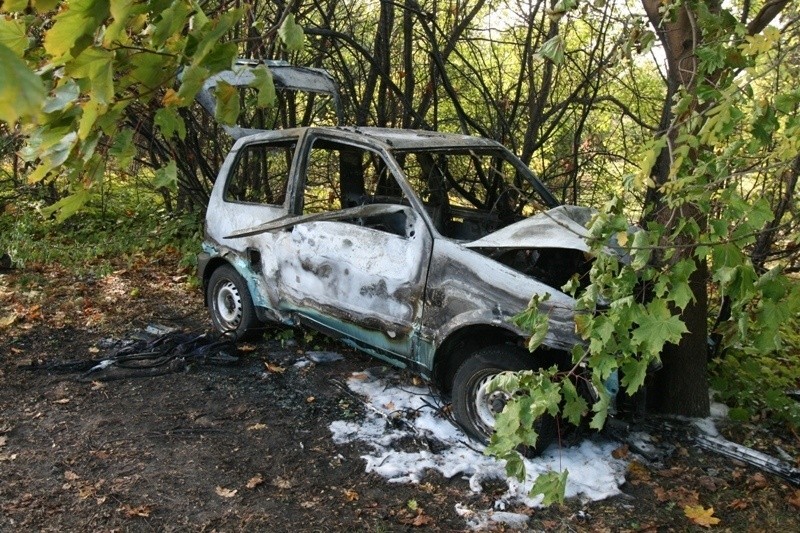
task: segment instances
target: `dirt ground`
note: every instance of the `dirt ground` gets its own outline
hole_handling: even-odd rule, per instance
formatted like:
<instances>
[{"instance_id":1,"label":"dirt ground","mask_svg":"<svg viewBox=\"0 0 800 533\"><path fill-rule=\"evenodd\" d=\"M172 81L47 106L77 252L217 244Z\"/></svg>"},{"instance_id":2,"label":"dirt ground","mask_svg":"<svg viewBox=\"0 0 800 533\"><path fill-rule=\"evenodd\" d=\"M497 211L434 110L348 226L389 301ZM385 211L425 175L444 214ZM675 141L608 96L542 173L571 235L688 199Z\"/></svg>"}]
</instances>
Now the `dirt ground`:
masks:
<instances>
[{"instance_id":1,"label":"dirt ground","mask_svg":"<svg viewBox=\"0 0 800 533\"><path fill-rule=\"evenodd\" d=\"M446 479L433 473L419 485L395 484L366 472L358 445L335 445L328 427L332 421L361 416L363 407L341 386L352 372L379 365L375 360L335 345L327 346L347 355L342 361L299 368L291 366L319 337L278 330L268 331L263 340L239 346L237 365L196 364L159 375L138 376L106 374L109 380L79 379L81 372L56 373L47 363L101 358L149 325L158 324L198 333L209 327L199 288L191 286L191 277L169 258L136 261L101 277L77 277L54 266L0 271L0 531L403 531L408 530L463 531L468 524L456 511L456 503L487 510L504 486L487 484L481 494L472 493L465 479ZM650 433L675 449L664 461L650 462L619 447L617 452L631 461L622 495L600 502L571 501L545 509L509 509L530 515L529 529L573 531L682 531L710 527L735 531L800 531L800 489L778 478L697 448L688 432L653 419L648 425ZM800 438L746 424L729 428L726 435L774 455L779 449L800 466Z\"/></svg>"}]
</instances>

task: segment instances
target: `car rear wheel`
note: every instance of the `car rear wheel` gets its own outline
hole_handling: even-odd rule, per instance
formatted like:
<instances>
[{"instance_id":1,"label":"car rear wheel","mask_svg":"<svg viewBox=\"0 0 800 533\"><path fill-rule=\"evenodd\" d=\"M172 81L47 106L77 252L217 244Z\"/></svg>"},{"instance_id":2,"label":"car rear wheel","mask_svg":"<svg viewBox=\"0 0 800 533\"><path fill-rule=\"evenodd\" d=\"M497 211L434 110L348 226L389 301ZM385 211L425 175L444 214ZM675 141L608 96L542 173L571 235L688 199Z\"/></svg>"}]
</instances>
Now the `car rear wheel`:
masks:
<instances>
[{"instance_id":1,"label":"car rear wheel","mask_svg":"<svg viewBox=\"0 0 800 533\"><path fill-rule=\"evenodd\" d=\"M453 382L452 397L453 414L456 420L468 435L485 444L489 441L494 430L496 416L501 412L514 393L503 391L488 392L489 383L497 375L506 371L519 371L539 368L534 355L521 347L510 345L495 345L478 350L457 369ZM526 455L537 455L551 444L558 437L558 429L556 421L552 416L545 414L533 423L538 435L536 447L523 450Z\"/></svg>"},{"instance_id":2,"label":"car rear wheel","mask_svg":"<svg viewBox=\"0 0 800 533\"><path fill-rule=\"evenodd\" d=\"M237 339L242 339L251 336L260 324L246 282L238 272L230 265L222 265L212 272L207 288L207 298L212 324L217 331L232 335Z\"/></svg>"}]
</instances>

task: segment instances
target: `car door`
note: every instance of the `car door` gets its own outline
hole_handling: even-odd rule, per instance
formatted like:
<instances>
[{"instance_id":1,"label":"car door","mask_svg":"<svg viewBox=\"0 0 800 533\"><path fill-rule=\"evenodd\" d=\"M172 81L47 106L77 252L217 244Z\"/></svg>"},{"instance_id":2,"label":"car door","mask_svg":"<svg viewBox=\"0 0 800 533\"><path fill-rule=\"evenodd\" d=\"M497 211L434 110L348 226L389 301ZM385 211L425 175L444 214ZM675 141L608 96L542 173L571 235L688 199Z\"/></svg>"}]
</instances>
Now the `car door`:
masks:
<instances>
[{"instance_id":1,"label":"car door","mask_svg":"<svg viewBox=\"0 0 800 533\"><path fill-rule=\"evenodd\" d=\"M344 337L361 348L381 357L397 360L413 357L415 328L421 319L425 281L432 245L432 237L424 221L410 204L380 151L319 137L307 143L308 150L299 156L302 186L297 189L297 214L275 238L274 251L279 273L278 288L283 305L291 308L306 320Z\"/></svg>"}]
</instances>

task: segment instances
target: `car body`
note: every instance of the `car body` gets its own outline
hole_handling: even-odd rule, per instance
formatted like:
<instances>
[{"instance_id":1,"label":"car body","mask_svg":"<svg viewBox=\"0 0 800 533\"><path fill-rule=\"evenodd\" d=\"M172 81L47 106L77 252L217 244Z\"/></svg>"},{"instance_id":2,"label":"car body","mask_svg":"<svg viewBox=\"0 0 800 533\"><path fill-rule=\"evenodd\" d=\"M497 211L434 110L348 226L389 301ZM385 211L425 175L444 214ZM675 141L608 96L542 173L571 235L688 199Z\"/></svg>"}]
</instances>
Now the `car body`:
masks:
<instances>
[{"instance_id":1,"label":"car body","mask_svg":"<svg viewBox=\"0 0 800 533\"><path fill-rule=\"evenodd\" d=\"M592 213L583 207L561 206L518 158L494 140L428 131L346 127L305 127L271 131L237 130L238 138L223 164L210 196L205 223L205 239L198 263L214 327L243 337L267 322L311 326L396 366L412 368L452 396L456 418L472 436L485 441L492 432L493 419L508 398L487 392L488 380L499 372L570 363L572 347L581 342L574 327L575 300L559 288L573 276L589 271L585 227ZM522 346L530 333L519 329L510 318L527 308L532 295L550 295L538 305L550 321L542 347L532 355Z\"/></svg>"}]
</instances>

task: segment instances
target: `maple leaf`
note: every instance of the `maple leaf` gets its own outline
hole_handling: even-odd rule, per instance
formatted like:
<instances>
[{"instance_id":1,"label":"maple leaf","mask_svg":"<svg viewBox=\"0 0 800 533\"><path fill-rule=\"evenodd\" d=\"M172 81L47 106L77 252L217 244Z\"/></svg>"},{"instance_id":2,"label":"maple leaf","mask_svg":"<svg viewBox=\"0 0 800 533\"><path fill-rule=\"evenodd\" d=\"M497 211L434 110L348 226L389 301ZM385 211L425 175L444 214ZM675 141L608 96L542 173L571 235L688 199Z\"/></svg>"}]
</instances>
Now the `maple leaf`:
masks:
<instances>
[{"instance_id":1,"label":"maple leaf","mask_svg":"<svg viewBox=\"0 0 800 533\"><path fill-rule=\"evenodd\" d=\"M713 516L714 511L713 507L706 509L701 505L690 505L684 507L684 513L694 524L706 527L710 527L720 523L720 519Z\"/></svg>"},{"instance_id":2,"label":"maple leaf","mask_svg":"<svg viewBox=\"0 0 800 533\"><path fill-rule=\"evenodd\" d=\"M356 501L359 499L359 495L355 490L349 489L345 489L344 492L345 497L348 501L353 502L351 501Z\"/></svg>"}]
</instances>

